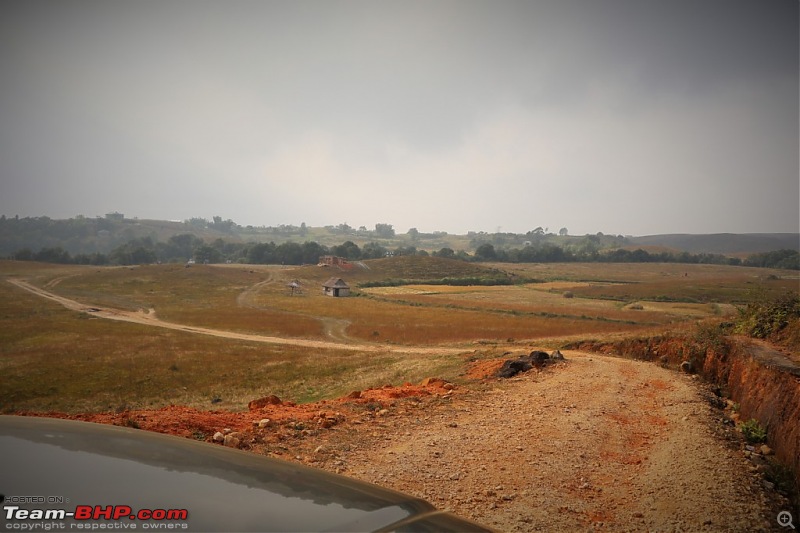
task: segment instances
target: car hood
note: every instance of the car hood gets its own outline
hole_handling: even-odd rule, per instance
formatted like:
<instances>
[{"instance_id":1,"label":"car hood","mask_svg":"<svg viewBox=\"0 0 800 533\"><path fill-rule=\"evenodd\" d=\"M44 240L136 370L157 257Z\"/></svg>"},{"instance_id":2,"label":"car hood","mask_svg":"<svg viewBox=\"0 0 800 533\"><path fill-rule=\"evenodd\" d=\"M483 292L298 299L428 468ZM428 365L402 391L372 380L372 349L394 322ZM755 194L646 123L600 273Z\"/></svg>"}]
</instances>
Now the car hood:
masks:
<instances>
[{"instance_id":1,"label":"car hood","mask_svg":"<svg viewBox=\"0 0 800 533\"><path fill-rule=\"evenodd\" d=\"M305 466L207 443L129 428L83 422L33 417L0 416L0 491L5 497L2 522L17 520L20 515L10 515L7 508L14 505L22 509L61 509L72 512L78 505L96 508L127 506L135 512L142 509L187 510L186 520L137 522L126 516L117 520L100 519L116 529L149 525L172 526L182 531L490 531L484 527L437 510L427 502L398 492ZM69 516L63 522L78 522Z\"/></svg>"}]
</instances>

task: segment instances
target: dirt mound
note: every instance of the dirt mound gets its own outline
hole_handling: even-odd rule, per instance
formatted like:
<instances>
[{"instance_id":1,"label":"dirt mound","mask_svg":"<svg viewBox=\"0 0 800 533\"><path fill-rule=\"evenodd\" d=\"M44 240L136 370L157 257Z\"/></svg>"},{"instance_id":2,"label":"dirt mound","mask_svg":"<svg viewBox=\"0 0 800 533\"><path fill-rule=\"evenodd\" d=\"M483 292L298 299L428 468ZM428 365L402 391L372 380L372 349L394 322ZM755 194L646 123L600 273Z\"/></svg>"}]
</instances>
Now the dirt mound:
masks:
<instances>
[{"instance_id":1,"label":"dirt mound","mask_svg":"<svg viewBox=\"0 0 800 533\"><path fill-rule=\"evenodd\" d=\"M472 380L485 380L493 377L504 363L505 359L501 358L495 359L481 360L470 363L465 374L465 378Z\"/></svg>"},{"instance_id":2,"label":"dirt mound","mask_svg":"<svg viewBox=\"0 0 800 533\"><path fill-rule=\"evenodd\" d=\"M369 481L427 499L438 506L504 531L560 530L569 531L599 528L609 531L652 530L700 530L739 531L770 530L778 510L787 508L784 501L771 510L759 476L750 473L739 451L707 430L719 417L698 395L695 377L630 360L568 352L569 365L554 364L511 380L492 380L472 389L431 377L418 385L408 384L354 391L340 399L297 405L272 396L253 400L247 412L207 411L174 405L159 409L73 415L54 413L39 415L129 426L207 441L303 463ZM483 377L491 376L502 364L504 359L475 361L468 373Z\"/></svg>"},{"instance_id":3,"label":"dirt mound","mask_svg":"<svg viewBox=\"0 0 800 533\"><path fill-rule=\"evenodd\" d=\"M438 378L426 378L419 386L408 383L401 386L386 385L382 387L353 392L342 398L298 405L292 402L281 401L277 396L270 396L250 401L248 413L222 410L205 411L189 407L172 405L158 409L128 410L110 413L86 413L72 414L57 412L36 413L20 412L15 414L21 415L68 419L130 427L211 442L216 432L239 433L240 439L238 447L246 449L283 440L281 427L299 430L310 428L318 429L328 429L335 425L347 424L349 420L358 420L361 424L364 412L379 413L400 399L420 400L427 397L451 395L456 393L454 384Z\"/></svg>"}]
</instances>

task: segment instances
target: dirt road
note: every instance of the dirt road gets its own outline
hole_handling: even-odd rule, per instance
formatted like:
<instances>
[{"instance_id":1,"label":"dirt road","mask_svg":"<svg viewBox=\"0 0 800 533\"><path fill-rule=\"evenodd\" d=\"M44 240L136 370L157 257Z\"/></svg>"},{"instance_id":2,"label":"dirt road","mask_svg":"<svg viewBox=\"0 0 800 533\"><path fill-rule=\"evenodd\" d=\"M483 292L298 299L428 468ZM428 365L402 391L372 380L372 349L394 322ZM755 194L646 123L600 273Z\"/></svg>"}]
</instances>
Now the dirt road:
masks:
<instances>
[{"instance_id":1,"label":"dirt road","mask_svg":"<svg viewBox=\"0 0 800 533\"><path fill-rule=\"evenodd\" d=\"M437 505L504 531L573 531L597 528L606 531L753 531L778 529L764 490L739 448L725 442L711 430L719 416L702 397L697 381L649 363L564 351L568 361L563 365L494 385L488 391L454 395L452 400L417 410L401 406L390 410L382 423L354 432L339 431L326 446L334 452L318 465L425 498Z\"/></svg>"},{"instance_id":2,"label":"dirt road","mask_svg":"<svg viewBox=\"0 0 800 533\"><path fill-rule=\"evenodd\" d=\"M154 411L76 416L83 419L116 423L133 420L143 428L188 435L201 429L208 436L227 427L240 433L244 449L300 461L423 497L440 507L504 531L781 531L775 519L782 502L776 492L765 490L761 477L742 453L741 444L721 438L720 412L710 406L697 379L648 363L565 350L566 362L508 380L477 382L435 394L386 395L384 399L300 406L277 404L250 413L200 412L174 406ZM445 351L441 348L360 345L249 335L163 322L150 313L95 308L57 295L19 280L8 280L15 285L71 309L106 318L226 338L324 348L397 351ZM311 425L316 413L333 409L338 412L333 427ZM279 421L263 429L256 426L263 417ZM290 421L303 408L302 426Z\"/></svg>"},{"instance_id":3,"label":"dirt road","mask_svg":"<svg viewBox=\"0 0 800 533\"><path fill-rule=\"evenodd\" d=\"M21 279L7 278L9 283L43 298L53 301L73 311L89 313L95 317L181 331L191 333L238 340L305 347L309 348L391 353L428 354L454 354L463 353L468 350L455 348L422 346L407 346L365 343L322 341L307 339L269 336L234 332L175 323L162 320L157 317L154 310L136 312L97 306L76 301L35 286ZM258 289L256 285L250 289ZM244 295L250 294L246 290Z\"/></svg>"}]
</instances>

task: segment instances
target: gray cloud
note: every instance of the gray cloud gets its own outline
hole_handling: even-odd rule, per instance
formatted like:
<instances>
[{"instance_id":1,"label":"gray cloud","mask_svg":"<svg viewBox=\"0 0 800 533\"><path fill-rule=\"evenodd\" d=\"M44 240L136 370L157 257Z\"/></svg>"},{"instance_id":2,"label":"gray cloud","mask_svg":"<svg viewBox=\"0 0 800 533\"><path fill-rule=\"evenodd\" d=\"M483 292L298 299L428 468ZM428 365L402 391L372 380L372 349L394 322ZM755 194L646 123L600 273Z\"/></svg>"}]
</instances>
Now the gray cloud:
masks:
<instances>
[{"instance_id":1,"label":"gray cloud","mask_svg":"<svg viewBox=\"0 0 800 533\"><path fill-rule=\"evenodd\" d=\"M179 218L217 214L250 224L394 224L399 228L526 231L537 226L569 227L572 232L632 233L798 231L798 7L795 1L655 1L605 0L532 2L160 2L4 2L0 10L0 211L5 214L68 216L117 210L142 217Z\"/></svg>"}]
</instances>

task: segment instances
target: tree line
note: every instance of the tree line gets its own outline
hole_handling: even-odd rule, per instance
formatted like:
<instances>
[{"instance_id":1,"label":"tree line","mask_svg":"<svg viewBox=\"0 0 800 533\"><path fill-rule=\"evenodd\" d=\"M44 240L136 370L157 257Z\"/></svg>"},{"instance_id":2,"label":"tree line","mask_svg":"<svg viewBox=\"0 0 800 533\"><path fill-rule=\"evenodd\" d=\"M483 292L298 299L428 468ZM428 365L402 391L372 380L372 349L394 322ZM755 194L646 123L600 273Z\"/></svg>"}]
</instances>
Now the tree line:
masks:
<instances>
[{"instance_id":1,"label":"tree line","mask_svg":"<svg viewBox=\"0 0 800 533\"><path fill-rule=\"evenodd\" d=\"M36 252L24 247L9 256L13 260L67 264L120 265L187 262L191 260L197 263L220 263L227 262L253 264L279 264L292 265L317 264L321 256L334 255L351 260L371 259L384 257L388 255L428 255L411 247L399 247L391 250L375 242L370 242L361 247L350 240L331 248L312 241L302 243L288 242L277 244L273 242L261 243L252 242L240 243L218 239L208 242L192 234L181 234L170 237L166 242L156 241L150 237L135 238L115 248L109 253L79 253L73 255L59 246L45 247Z\"/></svg>"},{"instance_id":2,"label":"tree line","mask_svg":"<svg viewBox=\"0 0 800 533\"><path fill-rule=\"evenodd\" d=\"M575 250L548 243L537 246L527 246L520 248L498 250L491 244L485 243L478 246L475 251L475 258L480 261L488 261L518 263L583 262L634 263L672 263L729 265L800 270L800 251L786 249L769 252L753 254L744 259L726 256L721 254L678 252L662 252L652 253L642 249L629 250L620 248L600 251L586 248Z\"/></svg>"},{"instance_id":3,"label":"tree line","mask_svg":"<svg viewBox=\"0 0 800 533\"><path fill-rule=\"evenodd\" d=\"M412 246L388 248L376 242L369 242L360 247L351 240L330 248L314 241L274 243L241 243L225 241L221 238L208 242L192 234L181 234L170 237L166 242L155 241L150 237L135 238L115 248L109 253L80 253L73 255L58 246L41 248L37 253L25 247L9 257L16 260L68 264L121 265L186 262L190 260L199 263L219 263L274 264L293 265L316 264L321 256L334 255L353 261L403 255L433 256L467 261L488 262L533 263L578 262L715 264L800 270L800 252L793 250L780 250L752 255L743 260L718 254L679 252L664 252L652 253L642 249L630 250L620 248L601 251L589 248L573 249L550 243L527 245L521 248L497 249L491 242L478 245L473 254L445 247L430 253Z\"/></svg>"}]
</instances>

